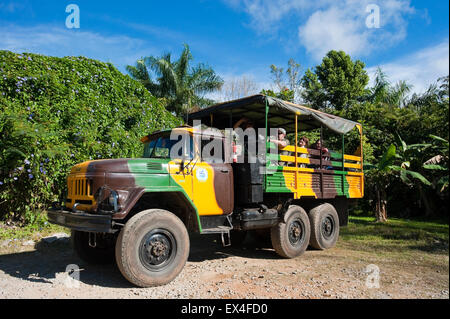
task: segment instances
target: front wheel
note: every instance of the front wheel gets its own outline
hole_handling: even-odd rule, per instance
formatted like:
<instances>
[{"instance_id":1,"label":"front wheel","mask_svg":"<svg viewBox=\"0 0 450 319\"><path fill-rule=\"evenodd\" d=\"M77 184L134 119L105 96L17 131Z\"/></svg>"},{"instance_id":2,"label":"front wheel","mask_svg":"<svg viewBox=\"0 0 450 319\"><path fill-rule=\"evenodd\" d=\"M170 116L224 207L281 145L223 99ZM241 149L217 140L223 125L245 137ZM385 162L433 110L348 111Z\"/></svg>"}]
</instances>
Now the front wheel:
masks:
<instances>
[{"instance_id":1,"label":"front wheel","mask_svg":"<svg viewBox=\"0 0 450 319\"><path fill-rule=\"evenodd\" d=\"M273 247L280 256L287 258L294 258L303 254L308 246L310 235L310 225L308 217L305 211L300 207L295 205L291 205L285 214L283 221L271 229L271 239Z\"/></svg>"},{"instance_id":2,"label":"front wheel","mask_svg":"<svg viewBox=\"0 0 450 319\"><path fill-rule=\"evenodd\" d=\"M119 235L116 246L116 260L118 267L125 278L137 286L142 287L147 287L163 285L168 283L174 279L182 270L187 260L189 253L189 237L185 226L181 220L176 216L168 211L160 209L150 209L141 212L131 218L124 226Z\"/></svg>"}]
</instances>

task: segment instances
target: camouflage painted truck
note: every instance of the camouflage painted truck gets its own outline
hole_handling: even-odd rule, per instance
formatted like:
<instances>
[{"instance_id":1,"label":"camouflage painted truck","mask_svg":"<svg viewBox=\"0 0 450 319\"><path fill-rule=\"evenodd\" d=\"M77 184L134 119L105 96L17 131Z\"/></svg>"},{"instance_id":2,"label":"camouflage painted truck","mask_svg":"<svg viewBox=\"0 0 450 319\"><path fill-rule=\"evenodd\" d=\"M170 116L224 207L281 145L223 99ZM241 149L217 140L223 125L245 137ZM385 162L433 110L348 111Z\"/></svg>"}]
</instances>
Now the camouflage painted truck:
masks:
<instances>
[{"instance_id":1,"label":"camouflage painted truck","mask_svg":"<svg viewBox=\"0 0 450 319\"><path fill-rule=\"evenodd\" d=\"M264 95L255 95L245 98L215 105L188 115L188 125L168 130L155 132L142 138L144 149L142 158L98 160L81 163L72 168L67 179L68 192L64 203L47 212L50 222L70 228L75 251L85 261L95 263L115 260L123 276L133 284L143 287L162 285L171 281L182 271L189 254L190 244L188 232L204 234L219 234L224 245L239 244L249 231L263 233L270 237L273 248L281 257L292 258L300 256L309 245L317 249L333 248L338 238L340 226L346 225L348 218L347 207L352 200L363 197L364 187L362 140L362 126L358 123ZM269 136L269 128L283 128L292 136L290 145L282 149L287 155L274 151L275 145L264 138L264 160L253 163L235 161L236 147L222 139L223 160L207 161L202 159L203 150L208 144L208 139L198 138L192 125L198 122L221 130L232 127L242 116L251 119L255 127L266 130L265 136ZM337 135L341 151L325 151L299 147L297 141L300 134L310 130L320 131L320 140L324 129ZM177 158L170 158L171 148L182 139L190 151ZM356 151L350 155L343 153L347 148L345 135L357 135ZM185 137L177 140L171 139L173 133Z\"/></svg>"}]
</instances>

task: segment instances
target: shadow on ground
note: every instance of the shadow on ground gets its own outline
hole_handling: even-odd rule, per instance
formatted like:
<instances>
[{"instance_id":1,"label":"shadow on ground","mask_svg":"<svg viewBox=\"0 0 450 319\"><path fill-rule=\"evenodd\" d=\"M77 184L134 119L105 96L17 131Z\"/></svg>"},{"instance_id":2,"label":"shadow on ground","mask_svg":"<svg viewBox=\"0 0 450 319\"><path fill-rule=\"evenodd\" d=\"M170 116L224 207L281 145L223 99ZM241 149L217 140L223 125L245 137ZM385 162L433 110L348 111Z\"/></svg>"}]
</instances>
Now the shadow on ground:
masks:
<instances>
[{"instance_id":1,"label":"shadow on ground","mask_svg":"<svg viewBox=\"0 0 450 319\"><path fill-rule=\"evenodd\" d=\"M223 247L220 236L218 235L205 235L194 234L190 235L191 245L190 253L188 261L195 262L201 262L207 260L220 259L235 256L256 259L280 259L281 257L276 254L272 247L270 240L261 240L261 238L256 238L250 234L247 235L245 240L241 245L235 246Z\"/></svg>"},{"instance_id":2,"label":"shadow on ground","mask_svg":"<svg viewBox=\"0 0 450 319\"><path fill-rule=\"evenodd\" d=\"M66 267L70 265L77 265L80 270L80 281L88 285L94 285L115 288L131 288L132 286L121 275L115 264L105 265L90 265L84 262L76 256L71 247L70 240L66 239L51 243L39 242L35 245L35 251L22 252L3 255L0 255L0 270L13 277L32 282L52 284L56 278L56 274L66 272Z\"/></svg>"},{"instance_id":3,"label":"shadow on ground","mask_svg":"<svg viewBox=\"0 0 450 319\"><path fill-rule=\"evenodd\" d=\"M22 252L0 255L0 270L13 277L32 282L52 284L56 277L56 274L66 272L67 265L77 265L80 270L80 281L85 284L113 288L135 288L121 274L114 261L110 264L106 265L94 265L88 264L83 261L73 252L69 238L64 238L52 243L47 243L43 241L36 243L34 251ZM270 241L259 241L248 235L242 246L238 247L223 247L219 236L207 235L191 234L191 246L188 262L201 262L209 260L221 259L233 256L239 256L247 258L264 259L278 259L280 258L271 247Z\"/></svg>"}]
</instances>

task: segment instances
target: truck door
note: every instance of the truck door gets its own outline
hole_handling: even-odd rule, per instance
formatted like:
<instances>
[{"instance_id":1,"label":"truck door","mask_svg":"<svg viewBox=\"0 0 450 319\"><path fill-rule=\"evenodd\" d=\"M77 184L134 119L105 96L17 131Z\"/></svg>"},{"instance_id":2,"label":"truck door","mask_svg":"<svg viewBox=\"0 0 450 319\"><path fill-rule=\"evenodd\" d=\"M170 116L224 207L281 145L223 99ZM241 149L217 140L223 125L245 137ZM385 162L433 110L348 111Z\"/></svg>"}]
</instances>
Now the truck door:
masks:
<instances>
[{"instance_id":1,"label":"truck door","mask_svg":"<svg viewBox=\"0 0 450 319\"><path fill-rule=\"evenodd\" d=\"M233 171L231 165L228 163L224 163L224 156L222 155L222 158L216 158L212 155L213 161L208 156L208 162L203 159L199 160L195 166L192 173L193 185L194 203L197 208L200 215L217 215L228 214L232 212L234 207ZM202 140L202 152L204 147L208 142L208 140ZM223 147L223 140L222 142L222 149Z\"/></svg>"},{"instance_id":2,"label":"truck door","mask_svg":"<svg viewBox=\"0 0 450 319\"><path fill-rule=\"evenodd\" d=\"M192 200L193 198L193 182L192 173L193 163L195 160L194 156L193 141L192 136L186 133L184 140L186 144L182 150L186 154L179 154L168 163L169 172L174 182L183 189L187 196ZM170 142L173 144L176 142L172 141Z\"/></svg>"}]
</instances>

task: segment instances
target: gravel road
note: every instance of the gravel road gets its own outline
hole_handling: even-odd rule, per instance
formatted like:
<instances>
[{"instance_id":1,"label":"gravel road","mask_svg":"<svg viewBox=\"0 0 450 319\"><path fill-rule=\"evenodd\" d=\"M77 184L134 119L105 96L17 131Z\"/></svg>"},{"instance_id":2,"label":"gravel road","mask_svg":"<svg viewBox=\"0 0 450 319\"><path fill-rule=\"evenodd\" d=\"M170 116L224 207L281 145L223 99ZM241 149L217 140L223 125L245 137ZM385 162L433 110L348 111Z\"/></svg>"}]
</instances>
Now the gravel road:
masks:
<instances>
[{"instance_id":1,"label":"gravel road","mask_svg":"<svg viewBox=\"0 0 450 319\"><path fill-rule=\"evenodd\" d=\"M73 252L68 238L60 238L52 242L41 241L8 242L0 243L4 250L0 255L0 298L178 298L310 298L449 298L448 255L440 258L446 258L446 267L439 263L434 266L420 261L405 265L370 252L349 250L344 244L338 243L337 247L326 251L308 250L303 256L293 259L282 259L269 247L265 247L251 237L247 238L243 248L222 247L215 241L216 237L207 235L191 235L191 249L188 261L184 269L176 279L165 286L150 288L136 288L124 279L115 265L101 266L88 265L80 260ZM79 269L69 277L65 268L69 265L75 265ZM79 280L75 281L70 279L77 276Z\"/></svg>"}]
</instances>

